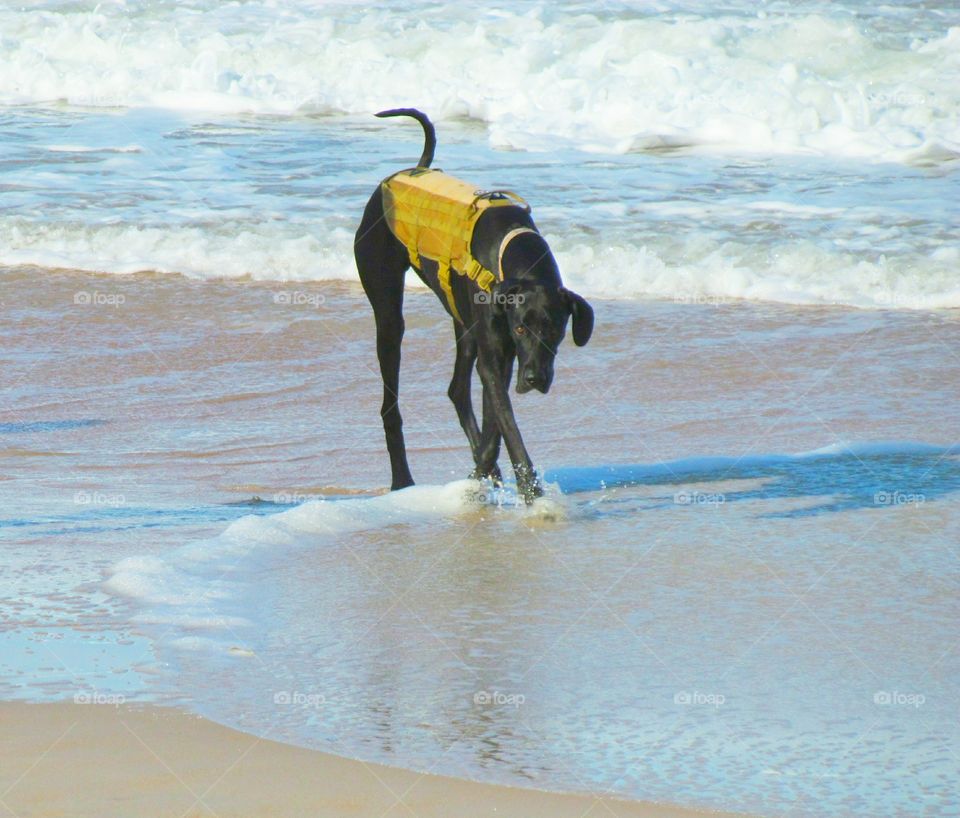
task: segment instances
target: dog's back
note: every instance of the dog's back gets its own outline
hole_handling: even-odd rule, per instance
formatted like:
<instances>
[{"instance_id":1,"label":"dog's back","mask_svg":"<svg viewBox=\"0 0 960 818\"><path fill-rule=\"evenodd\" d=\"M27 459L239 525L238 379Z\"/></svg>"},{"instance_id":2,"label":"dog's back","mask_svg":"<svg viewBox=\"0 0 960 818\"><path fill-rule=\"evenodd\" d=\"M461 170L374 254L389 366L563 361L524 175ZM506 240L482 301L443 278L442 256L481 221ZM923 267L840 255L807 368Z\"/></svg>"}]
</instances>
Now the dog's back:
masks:
<instances>
[{"instance_id":1,"label":"dog's back","mask_svg":"<svg viewBox=\"0 0 960 818\"><path fill-rule=\"evenodd\" d=\"M384 214L387 224L394 236L404 244L414 268L423 269L423 258L436 262L440 267L465 276L488 293L499 272L485 267L472 253L472 240L477 222L486 211L494 207L526 205L520 198L506 192L484 192L469 183L436 170L418 168L399 172L386 179L382 184Z\"/></svg>"}]
</instances>

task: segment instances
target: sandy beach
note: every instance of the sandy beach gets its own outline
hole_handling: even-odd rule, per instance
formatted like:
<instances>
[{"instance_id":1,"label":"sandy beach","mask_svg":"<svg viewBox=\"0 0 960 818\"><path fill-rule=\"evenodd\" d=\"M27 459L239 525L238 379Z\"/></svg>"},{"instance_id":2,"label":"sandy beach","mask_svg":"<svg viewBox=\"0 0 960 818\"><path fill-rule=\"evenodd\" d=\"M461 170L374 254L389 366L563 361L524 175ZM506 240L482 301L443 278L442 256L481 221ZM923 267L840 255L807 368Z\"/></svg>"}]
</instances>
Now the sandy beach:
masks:
<instances>
[{"instance_id":1,"label":"sandy beach","mask_svg":"<svg viewBox=\"0 0 960 818\"><path fill-rule=\"evenodd\" d=\"M0 806L16 818L137 816L228 817L294 816L420 816L489 816L527 818L584 818L595 815L641 818L684 818L699 815L725 815L576 794L560 794L491 785L357 761L287 745L233 730L170 708L75 704L28 704L5 702L0 703Z\"/></svg>"}]
</instances>

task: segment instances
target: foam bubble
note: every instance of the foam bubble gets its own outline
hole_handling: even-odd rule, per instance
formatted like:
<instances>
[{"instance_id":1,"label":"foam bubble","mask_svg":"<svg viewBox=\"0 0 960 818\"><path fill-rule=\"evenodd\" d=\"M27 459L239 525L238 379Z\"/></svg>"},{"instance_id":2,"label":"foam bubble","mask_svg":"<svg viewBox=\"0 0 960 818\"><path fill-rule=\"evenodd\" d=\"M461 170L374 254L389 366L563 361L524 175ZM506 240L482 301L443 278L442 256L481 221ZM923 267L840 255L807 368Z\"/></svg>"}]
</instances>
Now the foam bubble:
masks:
<instances>
[{"instance_id":1,"label":"foam bubble","mask_svg":"<svg viewBox=\"0 0 960 818\"><path fill-rule=\"evenodd\" d=\"M471 480L462 480L439 486L414 486L382 496L311 501L272 516L246 516L230 524L219 537L187 544L165 557L135 556L120 560L102 586L109 592L135 601L145 608L134 620L144 625L164 625L183 635L173 643L191 649L207 644L194 631L233 632L251 624L245 615L229 608L238 603L242 589L238 568L243 565L252 566L273 554L309 544L314 546L323 536L336 537L357 531L387 527L396 524L448 518L474 510L478 484Z\"/></svg>"}]
</instances>

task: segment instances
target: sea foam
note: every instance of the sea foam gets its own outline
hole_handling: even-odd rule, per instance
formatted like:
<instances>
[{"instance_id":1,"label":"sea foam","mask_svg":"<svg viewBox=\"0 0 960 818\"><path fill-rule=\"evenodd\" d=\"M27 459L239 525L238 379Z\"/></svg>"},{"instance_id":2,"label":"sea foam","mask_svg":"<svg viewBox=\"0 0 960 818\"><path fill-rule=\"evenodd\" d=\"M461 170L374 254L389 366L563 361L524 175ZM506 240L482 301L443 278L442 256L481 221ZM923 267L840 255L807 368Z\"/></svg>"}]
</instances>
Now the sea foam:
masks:
<instances>
[{"instance_id":1,"label":"sea foam","mask_svg":"<svg viewBox=\"0 0 960 818\"><path fill-rule=\"evenodd\" d=\"M840 442L814 450L790 454L767 453L742 456L698 456L654 463L568 467L549 470L543 475L548 488L546 496L529 508L518 502L512 490L489 490L472 480L460 480L442 485L420 485L372 497L313 500L269 516L249 515L230 524L218 537L186 544L163 556L130 556L113 565L103 587L108 592L134 601L141 609L135 620L143 624L170 626L170 634L190 635L197 631L233 632L247 625L249 610L241 605L244 580L260 575L271 561L288 559L299 550L321 548L359 531L382 530L402 538L405 526L446 521L488 510L513 517L519 525L561 522L574 514L569 495L623 486L727 479L756 474L790 464L853 461L899 457L942 458L960 455L960 444L947 446L908 441Z\"/></svg>"},{"instance_id":2,"label":"sea foam","mask_svg":"<svg viewBox=\"0 0 960 818\"><path fill-rule=\"evenodd\" d=\"M955 276L960 250L948 247L879 259L801 240L781 242L774 249L749 243L690 237L668 253L665 248L631 246L625 234L574 237L546 233L568 286L587 296L612 299L657 298L688 304L715 306L741 299L804 305L844 305L867 309L936 309L960 307L960 287ZM196 279L243 278L275 282L359 280L353 256L353 232L338 226L283 224L220 224L216 230L206 226L54 223L39 223L14 218L0 220L0 262L7 264L125 274L147 271L177 273ZM412 271L405 277L409 287L424 288Z\"/></svg>"},{"instance_id":3,"label":"sea foam","mask_svg":"<svg viewBox=\"0 0 960 818\"><path fill-rule=\"evenodd\" d=\"M817 154L936 164L960 155L960 27L909 36L912 19L891 18L873 26L838 4L829 14L822 5L792 8L790 14L742 12L691 13L680 8L658 15L626 5L616 13L585 13L574 3L556 3L519 12L490 7L478 15L427 3L372 9L342 3L222 4L206 0L187 9L176 4L102 3L93 7L32 5L0 11L5 69L0 75L0 103L23 104L61 100L84 106L145 106L227 112L280 113L365 113L410 102L430 111L434 118L467 117L486 123L493 146L538 150L570 145L589 151L620 153L634 150L695 146L718 151ZM904 28L893 38L887 28Z\"/></svg>"}]
</instances>

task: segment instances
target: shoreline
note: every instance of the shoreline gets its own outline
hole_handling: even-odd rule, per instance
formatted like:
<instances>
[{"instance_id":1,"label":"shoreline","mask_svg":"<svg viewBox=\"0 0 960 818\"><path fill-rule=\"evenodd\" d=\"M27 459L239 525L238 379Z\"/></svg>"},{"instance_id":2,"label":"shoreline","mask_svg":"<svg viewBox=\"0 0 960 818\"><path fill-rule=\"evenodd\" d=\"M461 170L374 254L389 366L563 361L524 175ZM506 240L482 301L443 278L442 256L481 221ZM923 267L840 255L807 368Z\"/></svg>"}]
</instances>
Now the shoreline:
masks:
<instances>
[{"instance_id":1,"label":"shoreline","mask_svg":"<svg viewBox=\"0 0 960 818\"><path fill-rule=\"evenodd\" d=\"M169 816L259 818L263 816L355 816L381 818L392 815L449 816L453 806L458 816L489 816L527 818L581 818L593 814L633 818L691 818L713 816L732 818L735 814L694 810L670 805L503 786L359 761L243 733L178 709L149 705L2 702L0 708L3 737L0 747L0 802L16 816L92 818Z\"/></svg>"}]
</instances>

